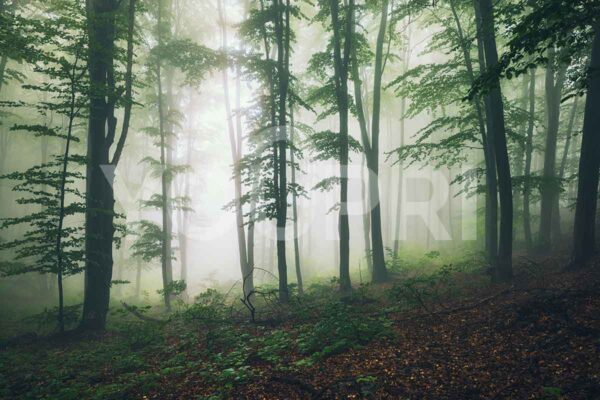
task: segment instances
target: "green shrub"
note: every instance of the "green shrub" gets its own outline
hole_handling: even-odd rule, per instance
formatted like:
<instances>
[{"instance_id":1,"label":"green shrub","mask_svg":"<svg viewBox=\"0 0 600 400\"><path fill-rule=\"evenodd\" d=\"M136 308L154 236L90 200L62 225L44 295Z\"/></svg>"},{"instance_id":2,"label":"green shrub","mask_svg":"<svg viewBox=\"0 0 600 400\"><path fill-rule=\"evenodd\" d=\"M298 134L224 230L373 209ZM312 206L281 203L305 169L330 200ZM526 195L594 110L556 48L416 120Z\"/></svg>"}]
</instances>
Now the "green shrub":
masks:
<instances>
[{"instance_id":1,"label":"green shrub","mask_svg":"<svg viewBox=\"0 0 600 400\"><path fill-rule=\"evenodd\" d=\"M377 338L391 335L391 322L385 318L375 318L357 314L348 306L342 303L335 303L328 307L321 319L314 325L306 326L297 339L298 348L304 354L308 354L317 359L326 358L353 348L363 346Z\"/></svg>"}]
</instances>

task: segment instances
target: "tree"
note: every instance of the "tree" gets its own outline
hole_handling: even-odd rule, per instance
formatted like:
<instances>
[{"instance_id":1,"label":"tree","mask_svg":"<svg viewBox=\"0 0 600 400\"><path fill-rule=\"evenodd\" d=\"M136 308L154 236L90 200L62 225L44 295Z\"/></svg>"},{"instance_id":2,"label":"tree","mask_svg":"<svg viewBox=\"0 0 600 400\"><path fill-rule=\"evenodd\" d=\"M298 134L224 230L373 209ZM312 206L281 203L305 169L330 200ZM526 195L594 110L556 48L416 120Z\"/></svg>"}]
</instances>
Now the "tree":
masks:
<instances>
[{"instance_id":1,"label":"tree","mask_svg":"<svg viewBox=\"0 0 600 400\"><path fill-rule=\"evenodd\" d=\"M339 233L340 239L340 263L339 268L340 288L345 294L351 290L351 285L349 269L349 252L350 236L348 216L348 172L349 150L348 116L349 110L348 80L354 21L354 0L349 0L346 10L345 21L345 27L339 17L339 5L338 0L330 0L331 23L333 34L333 54L335 91L339 118L339 131L340 187ZM344 35L342 51L342 34Z\"/></svg>"},{"instance_id":2,"label":"tree","mask_svg":"<svg viewBox=\"0 0 600 400\"><path fill-rule=\"evenodd\" d=\"M288 106L292 100L294 104L306 105L293 90L294 77L290 72L290 57L294 34L290 26L292 16L296 18L301 17L298 7L291 5L289 0L274 0L270 1L260 0L258 8L250 10L248 17L241 25L240 34L256 50L248 56L242 58L246 72L257 78L261 84L260 89L262 93L252 110L258 113L248 121L252 129L250 145L253 150L243 158L241 164L245 176L244 181L252 190L245 194L243 201L251 203L251 214L256 215L256 219L251 218L252 224L261 219L276 219L278 284L279 301L285 304L289 299L285 235L287 223L288 193L303 190L297 185L291 185L287 178L289 139L289 117L291 113ZM276 58L271 57L271 52L276 50Z\"/></svg>"},{"instance_id":3,"label":"tree","mask_svg":"<svg viewBox=\"0 0 600 400\"><path fill-rule=\"evenodd\" d=\"M600 163L598 155L600 151L600 115L597 111L600 106L600 56L600 28L594 26L595 30L589 67L589 74L587 80L587 94L579 167L577 201L576 207L571 268L581 268L587 264L596 251L596 241L595 237L596 227L596 216Z\"/></svg>"},{"instance_id":4,"label":"tree","mask_svg":"<svg viewBox=\"0 0 600 400\"><path fill-rule=\"evenodd\" d=\"M34 166L23 172L13 172L1 178L17 182L12 190L23 195L16 201L22 205L40 205L40 210L24 216L3 219L1 229L24 225L26 232L23 237L0 244L0 250L15 252L14 262L3 262L3 274L10 275L32 272L56 275L58 294L57 321L60 333L65 331L65 315L63 277L82 272L83 259L83 230L73 223L73 218L83 214L82 196L75 184L81 183L83 177L80 171L69 170L83 166L85 159L79 155L72 154L73 143L80 141L75 134L77 121L82 117L83 110L87 105L85 94L88 89L85 73L86 52L83 9L76 4L66 2L55 7L47 18L31 21L29 28L43 39L44 46L36 47L35 58L29 58L35 72L41 74L48 81L38 84L24 84L22 88L43 94L48 99L36 106L41 116L53 112L66 119L64 127L34 124L14 125L10 130L27 132L37 137L57 139L64 142L64 150L51 161ZM47 139L42 144L48 145Z\"/></svg>"},{"instance_id":5,"label":"tree","mask_svg":"<svg viewBox=\"0 0 600 400\"><path fill-rule=\"evenodd\" d=\"M136 0L130 0L128 5L126 34L127 48L125 65L124 88L117 89L115 69L116 57L115 41L122 33L116 23L116 17L121 3L114 0L89 0L86 4L89 47L88 64L90 85L89 98L89 113L86 184L86 210L85 227L86 231L85 254L85 292L81 328L91 330L104 330L109 303L113 261L112 252L115 231L114 224L114 193L112 187L114 171L118 164L127 138L132 106L133 59L134 33ZM121 131L112 156L110 154L116 137L117 121L115 110L119 104L123 105L124 113ZM123 99L118 95L124 92Z\"/></svg>"},{"instance_id":6,"label":"tree","mask_svg":"<svg viewBox=\"0 0 600 400\"><path fill-rule=\"evenodd\" d=\"M383 282L387 280L381 222L381 208L379 196L379 144L382 79L385 67L384 58L388 61L384 53L384 44L387 30L389 11L389 0L382 0L380 4L380 18L377 38L374 64L373 99L370 138L367 129L367 122L365 117L362 94L362 82L359 75L359 61L358 52L355 45L352 51L351 74L354 85L354 97L356 104L356 111L360 126L362 147L365 154L369 175L368 186L370 213L372 264L372 282Z\"/></svg>"},{"instance_id":7,"label":"tree","mask_svg":"<svg viewBox=\"0 0 600 400\"><path fill-rule=\"evenodd\" d=\"M243 287L244 297L248 296L254 291L253 277L254 271L249 267L248 256L248 249L246 237L244 218L242 199L243 194L240 161L243 156L243 149L241 115L241 111L239 106L240 88L239 83L237 87L236 100L238 104L235 117L237 122L234 128L234 116L231 109L229 82L228 65L223 65L222 75L226 116L233 167L234 195L234 206L236 218L236 226L238 245L238 250ZM221 45L224 52L228 52L227 24L225 10L222 4L222 0L218 0L219 23L221 28ZM238 83L240 78L238 73L236 80Z\"/></svg>"},{"instance_id":8,"label":"tree","mask_svg":"<svg viewBox=\"0 0 600 400\"><path fill-rule=\"evenodd\" d=\"M157 19L157 44L159 51L156 55L156 66L157 102L159 126L160 150L160 168L161 186L160 207L162 218L162 232L163 236L161 242L161 262L163 285L163 293L166 309L170 310L171 295L167 289L173 283L172 258L172 247L171 243L172 235L172 202L170 190L173 175L172 170L172 166L167 158L167 153L171 151L168 145L172 132L166 132L167 117L165 109L168 105L164 98L162 68L162 58L160 52L164 47L164 31L168 29L170 34L170 26L168 23L163 25L163 16L165 6L163 2L159 0L158 4Z\"/></svg>"},{"instance_id":9,"label":"tree","mask_svg":"<svg viewBox=\"0 0 600 400\"><path fill-rule=\"evenodd\" d=\"M526 246L527 250L531 251L533 242L531 228L530 202L531 188L530 179L531 175L533 148L533 135L535 127L534 124L535 102L536 71L534 67L529 73L530 77L529 88L529 110L530 116L528 120L527 132L525 148L524 184L523 191L523 227Z\"/></svg>"},{"instance_id":10,"label":"tree","mask_svg":"<svg viewBox=\"0 0 600 400\"><path fill-rule=\"evenodd\" d=\"M491 139L490 132L490 125L481 103L480 98L473 98L471 101L474 107L477 119L477 125L481 138L483 149L485 172L486 201L485 212L485 246L487 254L487 258L490 265L495 265L497 254L498 207L497 200L498 195L497 182L497 175L495 161L495 153ZM469 80L471 85L475 83L475 72L471 57L468 39L464 33L455 2L451 0L450 4L452 15L456 25L456 33L464 58L464 62ZM483 45L479 34L477 37L477 47L479 66L479 71L485 70L485 61L483 58ZM486 96L484 103L488 106L490 97Z\"/></svg>"},{"instance_id":11,"label":"tree","mask_svg":"<svg viewBox=\"0 0 600 400\"><path fill-rule=\"evenodd\" d=\"M512 27L508 44L508 50L503 56L495 70L491 71L474 87L475 91L483 86L503 75L510 78L546 61L543 51L553 46L566 50L565 58L572 57L589 52L590 42L592 49L588 68L583 68L573 80L578 86L578 94L587 92L578 179L578 191L575 217L573 255L569 268L579 268L587 264L595 251L595 220L599 172L598 153L600 142L596 133L599 121L596 111L600 89L600 81L595 72L600 62L600 47L596 16L600 10L597 3L584 1L558 2L547 0L539 0L528 14L519 16L519 21Z\"/></svg>"},{"instance_id":12,"label":"tree","mask_svg":"<svg viewBox=\"0 0 600 400\"><path fill-rule=\"evenodd\" d=\"M299 238L299 218L297 202L298 202L298 190L293 190L292 195L293 231L294 255L294 259L297 283L298 287L298 294L302 295L304 291L301 264L301 260ZM292 187L297 188L297 184L296 173L298 169L296 163L296 153L295 148L296 138L294 114L294 105L292 101L290 101L289 110L290 108L290 124L291 128L290 133L290 153L291 175L291 183ZM252 210L249 217L252 218ZM249 235L250 233L250 226L249 228Z\"/></svg>"},{"instance_id":13,"label":"tree","mask_svg":"<svg viewBox=\"0 0 600 400\"><path fill-rule=\"evenodd\" d=\"M497 264L493 266L493 275L496 280L507 281L512 279L512 260L513 210L512 187L509 159L507 150L503 102L499 79L496 77L491 83L489 90L489 100L490 104L488 117L490 124L490 135L494 146L500 203L500 226ZM498 64L498 56L495 35L495 29L492 0L480 0L481 7L476 7L476 13L480 15L482 40L485 53L485 58L487 71L494 71Z\"/></svg>"},{"instance_id":14,"label":"tree","mask_svg":"<svg viewBox=\"0 0 600 400\"><path fill-rule=\"evenodd\" d=\"M560 222L556 216L559 211L559 202L560 184L556 176L556 157L562 93L566 72L566 66L557 55L555 48L551 47L548 50L548 64L546 68L545 88L546 96L547 131L546 136L543 178L541 188L541 209L539 233L539 251L546 252L550 250L553 237L560 236Z\"/></svg>"},{"instance_id":15,"label":"tree","mask_svg":"<svg viewBox=\"0 0 600 400\"><path fill-rule=\"evenodd\" d=\"M282 0L274 0L273 4L275 15L275 33L277 49L277 60L276 65L278 77L278 125L276 129L276 138L275 142L278 152L276 167L278 179L276 183L277 197L277 211L276 215L277 227L277 254L279 281L279 300L285 304L289 299L289 294L287 284L286 242L285 235L287 222L288 194L287 171L287 148L288 144L287 129L287 110L290 75L289 69L290 63L290 42L291 38L290 17L290 0L286 0L285 7Z\"/></svg>"}]
</instances>

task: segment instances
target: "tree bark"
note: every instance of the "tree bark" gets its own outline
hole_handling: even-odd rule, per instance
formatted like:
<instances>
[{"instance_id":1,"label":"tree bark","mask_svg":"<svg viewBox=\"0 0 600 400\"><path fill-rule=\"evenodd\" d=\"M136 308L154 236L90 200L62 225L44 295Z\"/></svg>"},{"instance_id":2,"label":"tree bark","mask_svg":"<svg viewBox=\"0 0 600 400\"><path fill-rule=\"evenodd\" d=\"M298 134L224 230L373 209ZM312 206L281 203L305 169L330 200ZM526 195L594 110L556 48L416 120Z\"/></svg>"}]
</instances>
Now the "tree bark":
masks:
<instances>
[{"instance_id":1,"label":"tree bark","mask_svg":"<svg viewBox=\"0 0 600 400\"><path fill-rule=\"evenodd\" d=\"M573 102L569 119L566 135L565 143L562 156L559 171L559 178L562 180L565 176L567 162L571 145L573 138L573 132L577 113L579 105L579 96L576 96Z\"/></svg>"},{"instance_id":2,"label":"tree bark","mask_svg":"<svg viewBox=\"0 0 600 400\"><path fill-rule=\"evenodd\" d=\"M287 149L288 145L287 130L287 110L289 79L290 23L290 7L289 0L286 0L285 8L282 0L274 0L276 15L275 29L277 45L278 99L278 122L276 143L278 148L277 155L278 185L276 225L277 229L277 259L279 279L279 302L286 303L289 299L286 253L286 240L285 236L287 221L287 210L288 206L287 199Z\"/></svg>"},{"instance_id":3,"label":"tree bark","mask_svg":"<svg viewBox=\"0 0 600 400\"><path fill-rule=\"evenodd\" d=\"M294 256L296 277L298 288L298 294L302 295L304 292L303 281L300 260L299 232L298 225L298 218L297 195L295 190L292 195L293 228ZM293 105L290 101L290 124L291 128L290 135L290 142L291 146L290 151L291 175L292 186L296 187L296 170L295 149L294 145L295 141L295 135L294 114Z\"/></svg>"},{"instance_id":4,"label":"tree bark","mask_svg":"<svg viewBox=\"0 0 600 400\"><path fill-rule=\"evenodd\" d=\"M366 156L364 153L362 159L361 172L361 196L363 200L363 213L362 217L363 227L363 237L364 243L365 257L369 274L372 274L372 258L371 243L370 232L371 228L370 219L370 214L369 210L370 206L369 197L367 194L367 183L368 177L365 179L364 172L366 165Z\"/></svg>"},{"instance_id":5,"label":"tree bark","mask_svg":"<svg viewBox=\"0 0 600 400\"><path fill-rule=\"evenodd\" d=\"M486 118L479 97L472 100L477 116L477 122L482 141L484 159L486 183L485 231L485 245L488 263L495 266L497 254L497 229L498 207L497 198L498 194L497 183L495 159L495 153L493 148L493 144L489 135L490 130L488 125L486 131ZM458 38L463 55L468 76L472 85L475 81L475 74L468 44L468 38L466 38L462 26L454 1L450 2L452 14L456 24ZM478 58L480 71L484 71L486 67L483 44L481 35L477 35L477 42ZM476 16L478 31L481 29L481 19L480 12L476 11ZM489 107L489 99L486 95L485 102L487 112ZM476 0L475 5L476 10L480 7Z\"/></svg>"},{"instance_id":6,"label":"tree bark","mask_svg":"<svg viewBox=\"0 0 600 400\"><path fill-rule=\"evenodd\" d=\"M488 264L494 268L497 262L498 252L498 184L495 149L494 142L494 129L492 128L491 117L492 113L491 106L490 95L486 94L483 100L484 102L485 114L479 104L478 119L479 128L482 135L482 142L484 150L485 174L486 181L485 218L485 246ZM477 29L477 43L478 61L481 73L487 70L487 66L483 37L483 23L481 11L481 6L479 0L474 0L474 4Z\"/></svg>"},{"instance_id":7,"label":"tree bark","mask_svg":"<svg viewBox=\"0 0 600 400\"><path fill-rule=\"evenodd\" d=\"M115 27L114 14L116 7L114 0L87 0L87 13L89 36L89 53L88 64L90 80L90 104L87 149L86 195L86 216L85 220L86 233L85 248L86 260L83 314L81 324L82 329L99 330L104 329L109 305L113 262L112 253L114 229L113 223L114 213L114 195L112 185L115 177L110 173L105 174L101 168L110 164L109 157L110 144L106 138L114 127L114 104L104 96L110 89L109 77L114 61L114 53Z\"/></svg>"},{"instance_id":8,"label":"tree bark","mask_svg":"<svg viewBox=\"0 0 600 400\"><path fill-rule=\"evenodd\" d=\"M170 166L167 159L168 146L166 137L172 133L166 131L166 124L165 105L162 78L162 67L160 58L158 58L156 68L157 90L157 98L159 118L160 152L161 176L161 197L162 233L163 235L161 245L162 245L161 258L163 293L164 301L166 309L170 312L171 306L171 299L170 286L173 280L172 270L171 225L170 179L168 171ZM164 46L162 34L162 15L164 6L162 0L159 0L158 7L158 21L157 25L158 47Z\"/></svg>"},{"instance_id":9,"label":"tree bark","mask_svg":"<svg viewBox=\"0 0 600 400\"><path fill-rule=\"evenodd\" d=\"M496 166L498 177L498 184L500 203L500 226L497 263L494 268L494 279L498 281L508 281L512 279L512 238L513 210L512 187L509 158L507 148L504 115L504 108L499 79L495 77L492 82L489 95L490 107L491 114L487 116L491 124L496 161ZM481 0L482 39L485 53L486 66L488 72L494 71L498 64L498 56L496 43L492 0Z\"/></svg>"},{"instance_id":10,"label":"tree bark","mask_svg":"<svg viewBox=\"0 0 600 400\"><path fill-rule=\"evenodd\" d=\"M596 26L589 69L590 73L587 84L587 95L579 165L578 188L574 229L572 261L570 265L571 269L581 268L587 265L596 250L595 234L600 161L600 114L598 110L600 106L600 27Z\"/></svg>"},{"instance_id":11,"label":"tree bark","mask_svg":"<svg viewBox=\"0 0 600 400\"><path fill-rule=\"evenodd\" d=\"M83 312L80 327L87 330L104 330L106 323L106 317L109 305L113 263L112 250L114 231L114 193L112 187L114 176L113 172L118 163L127 137L132 100L133 35L135 23L135 0L130 1L128 18L126 84L125 92L126 104L121 134L112 161L109 155L115 136L117 122L114 113L116 100L114 86L115 20L115 13L119 4L114 0L87 0L86 7L89 48L88 65L90 84L90 103L88 131L86 179L85 252L85 275Z\"/></svg>"},{"instance_id":12,"label":"tree bark","mask_svg":"<svg viewBox=\"0 0 600 400\"><path fill-rule=\"evenodd\" d=\"M401 222L402 202L404 179L404 177L402 165L399 165L398 172L397 200L396 209L396 213L394 235L393 256L396 263L398 260L399 254L400 232ZM405 142L405 119L404 115L406 108L406 98L402 98L400 105L400 115L401 113L400 122L400 147L403 147Z\"/></svg>"},{"instance_id":13,"label":"tree bark","mask_svg":"<svg viewBox=\"0 0 600 400\"><path fill-rule=\"evenodd\" d=\"M525 150L524 182L523 193L523 225L525 242L527 251L531 253L533 244L531 225L530 204L530 197L531 193L530 184L533 149L533 139L535 116L535 97L536 75L536 70L532 69L529 74L530 75L529 92L529 114L526 141Z\"/></svg>"},{"instance_id":14,"label":"tree bark","mask_svg":"<svg viewBox=\"0 0 600 400\"><path fill-rule=\"evenodd\" d=\"M556 164L557 142L559 126L562 89L565 77L566 67L563 65L556 67L557 58L554 47L548 48L548 64L546 70L545 86L546 98L547 129L545 147L543 178L541 188L541 208L539 234L539 251L543 253L549 252L552 247L553 232L559 229L555 215L558 211L559 189L556 178Z\"/></svg>"},{"instance_id":15,"label":"tree bark","mask_svg":"<svg viewBox=\"0 0 600 400\"><path fill-rule=\"evenodd\" d=\"M242 186L240 165L240 161L242 157L241 128L241 121L239 113L239 105L236 116L237 133L234 124L230 96L228 66L223 66L222 75L227 123L233 167L235 196L234 200L236 220L236 228L238 243L238 250L243 286L244 297L248 296L253 290L253 271L249 269L248 264L247 246L242 202ZM221 30L222 48L227 51L228 42L227 33L227 24L224 7L221 0L219 0L218 5ZM238 102L240 88L237 84L237 91L236 102Z\"/></svg>"},{"instance_id":16,"label":"tree bark","mask_svg":"<svg viewBox=\"0 0 600 400\"><path fill-rule=\"evenodd\" d=\"M339 5L338 0L330 0L330 6L333 32L335 83L339 119L340 151L340 206L338 227L340 240L339 251L339 267L340 289L343 293L351 292L351 284L349 268L349 249L350 238L348 212L348 161L349 156L348 119L349 106L348 91L348 82L349 66L352 43L352 35L354 12L354 0L349 0L346 12L346 24L344 28L339 18ZM341 35L342 31L344 34L343 55Z\"/></svg>"}]
</instances>

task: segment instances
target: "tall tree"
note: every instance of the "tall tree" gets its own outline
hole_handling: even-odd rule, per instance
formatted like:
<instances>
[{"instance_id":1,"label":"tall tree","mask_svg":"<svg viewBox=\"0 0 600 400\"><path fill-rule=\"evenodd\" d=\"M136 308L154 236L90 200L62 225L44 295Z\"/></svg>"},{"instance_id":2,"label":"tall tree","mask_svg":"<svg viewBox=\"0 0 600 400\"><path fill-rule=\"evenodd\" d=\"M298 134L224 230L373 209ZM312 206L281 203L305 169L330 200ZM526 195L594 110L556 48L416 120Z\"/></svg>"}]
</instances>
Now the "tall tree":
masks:
<instances>
[{"instance_id":1,"label":"tall tree","mask_svg":"<svg viewBox=\"0 0 600 400\"><path fill-rule=\"evenodd\" d=\"M349 0L344 20L340 19L338 0L330 0L330 8L333 37L333 52L335 89L339 121L340 197L339 224L339 233L340 243L339 247L340 255L339 273L340 281L340 288L342 292L350 292L351 286L349 267L349 252L350 236L348 214L348 165L349 155L348 122L349 105L348 86L348 80L354 20L354 0Z\"/></svg>"},{"instance_id":2,"label":"tall tree","mask_svg":"<svg viewBox=\"0 0 600 400\"><path fill-rule=\"evenodd\" d=\"M290 14L290 0L273 0L273 10L275 14L275 34L277 50L276 66L277 70L278 110L278 124L276 128L276 139L275 143L278 151L276 164L278 179L276 187L277 192L276 213L277 239L277 260L279 279L279 300L285 304L289 299L289 293L287 285L286 234L288 199L287 164L288 130L288 115L287 110L290 73L290 51L291 37Z\"/></svg>"},{"instance_id":3,"label":"tall tree","mask_svg":"<svg viewBox=\"0 0 600 400\"><path fill-rule=\"evenodd\" d=\"M302 295L304 292L303 280L301 266L301 260L299 238L299 218L297 201L298 203L298 195L295 189L292 194L292 208L293 230L294 258L295 269L298 288L298 294ZM290 101L289 110L290 108L290 153L291 175L291 185L295 188L297 184L296 173L297 170L295 148L296 130L294 119L294 106L292 101Z\"/></svg>"},{"instance_id":4,"label":"tall tree","mask_svg":"<svg viewBox=\"0 0 600 400\"><path fill-rule=\"evenodd\" d=\"M600 118L599 108L600 103L600 28L596 24L587 80L587 94L579 166L577 201L576 205L571 268L580 268L586 265L595 253L597 246L595 237L596 229L596 218L600 163Z\"/></svg>"},{"instance_id":5,"label":"tall tree","mask_svg":"<svg viewBox=\"0 0 600 400\"><path fill-rule=\"evenodd\" d=\"M498 194L494 147L490 135L490 124L486 124L486 114L482 106L480 97L475 97L471 101L475 110L477 125L481 139L483 150L485 170L486 205L485 208L485 246L489 265L496 265L498 230L497 220L498 216L497 211L498 206L497 201ZM471 56L469 40L465 33L460 19L455 1L451 0L450 5L452 15L456 28L456 35L461 49L468 78L470 85L474 84L475 80L475 71ZM477 35L477 46L479 69L481 71L485 70L486 64L484 57L483 45L481 35ZM489 106L489 96L486 96L484 100L486 107ZM482 22L477 19L476 27Z\"/></svg>"},{"instance_id":6,"label":"tall tree","mask_svg":"<svg viewBox=\"0 0 600 400\"><path fill-rule=\"evenodd\" d=\"M561 97L566 73L566 66L557 56L555 47L549 47L548 52L548 64L546 68L545 86L547 127L544 158L543 177L541 187L541 210L539 232L539 251L546 252L551 249L552 239L560 230L560 222L555 218L558 212L560 187L556 174L556 157L560 116Z\"/></svg>"},{"instance_id":7,"label":"tall tree","mask_svg":"<svg viewBox=\"0 0 600 400\"><path fill-rule=\"evenodd\" d=\"M535 99L536 77L536 69L534 68L529 71L529 113L525 147L524 183L523 190L523 225L525 242L527 250L531 252L533 243L531 225L530 203L531 191L531 176L533 149L533 137L535 126Z\"/></svg>"},{"instance_id":8,"label":"tall tree","mask_svg":"<svg viewBox=\"0 0 600 400\"><path fill-rule=\"evenodd\" d=\"M395 260L398 260L399 254L400 234L402 207L402 200L404 181L403 166L401 163L398 168L398 175L397 190L394 235L393 256ZM412 52L411 43L411 35L410 22L409 20L404 28L408 31L405 36L405 43L403 44L402 67L402 73L406 73L409 69L410 65L410 60ZM400 100L400 107L399 111L400 115L400 127L399 131L400 141L400 147L404 146L405 142L406 126L406 114L407 109L406 105L407 101L406 96L402 96Z\"/></svg>"},{"instance_id":9,"label":"tall tree","mask_svg":"<svg viewBox=\"0 0 600 400\"><path fill-rule=\"evenodd\" d=\"M489 135L493 141L498 181L498 187L500 202L500 224L497 261L493 268L494 280L505 281L512 279L512 259L513 211L512 184L506 138L506 132L504 114L504 107L499 79L495 74L490 82L489 95L489 112L487 116L490 128ZM485 54L486 69L489 74L498 68L498 55L496 41L493 4L491 0L479 0L480 7L475 6L481 25L480 33Z\"/></svg>"},{"instance_id":10,"label":"tall tree","mask_svg":"<svg viewBox=\"0 0 600 400\"><path fill-rule=\"evenodd\" d=\"M361 133L361 139L369 173L368 188L369 195L372 255L372 282L383 282L387 280L382 232L381 215L381 207L379 195L379 146L382 80L385 66L384 60L385 56L384 45L387 30L389 11L389 0L382 0L379 7L380 17L376 45L374 67L372 116L370 136L367 127L364 109L362 91L362 82L359 75L359 59L354 45L352 51L351 75L353 81L357 115Z\"/></svg>"},{"instance_id":11,"label":"tall tree","mask_svg":"<svg viewBox=\"0 0 600 400\"><path fill-rule=\"evenodd\" d=\"M253 270L249 268L245 227L242 199L243 194L240 162L243 156L242 139L241 110L237 107L235 119L237 123L234 126L234 117L231 107L228 65L224 65L222 71L222 76L227 126L229 137L231 154L233 165L234 195L234 206L236 218L236 225L239 259L243 285L244 296L249 296L254 289L253 284ZM221 33L221 44L223 51L228 52L227 22L222 0L217 0ZM239 83L237 86L236 102L239 103L240 89ZM239 82L239 71L235 82Z\"/></svg>"},{"instance_id":12,"label":"tall tree","mask_svg":"<svg viewBox=\"0 0 600 400\"><path fill-rule=\"evenodd\" d=\"M86 214L85 223L86 233L85 254L86 258L85 275L85 292L81 325L83 329L99 330L104 329L109 304L113 262L112 251L115 230L114 225L114 194L112 186L114 179L114 170L118 165L128 133L132 104L132 83L133 43L135 15L135 0L130 0L128 10L126 67L124 95L124 117L120 135L111 158L110 153L116 138L117 122L115 115L118 98L115 79L115 44L117 29L115 18L121 4L126 4L113 0L86 0L89 48L88 63L90 83L90 104L88 134L86 185Z\"/></svg>"},{"instance_id":13,"label":"tall tree","mask_svg":"<svg viewBox=\"0 0 600 400\"><path fill-rule=\"evenodd\" d=\"M172 133L168 128L167 115L168 111L164 109L168 106L163 88L163 73L162 58L159 51L156 58L156 64L157 102L159 127L160 151L161 186L160 207L162 219L162 240L161 263L163 286L163 295L166 308L170 311L171 305L171 294L169 288L173 281L172 258L172 201L170 191L172 179L170 171L170 162L168 154L170 150L169 144ZM163 24L163 15L167 7L164 1L159 0L157 14L157 45L161 51L165 44L164 39L165 31L171 27L168 23Z\"/></svg>"}]
</instances>

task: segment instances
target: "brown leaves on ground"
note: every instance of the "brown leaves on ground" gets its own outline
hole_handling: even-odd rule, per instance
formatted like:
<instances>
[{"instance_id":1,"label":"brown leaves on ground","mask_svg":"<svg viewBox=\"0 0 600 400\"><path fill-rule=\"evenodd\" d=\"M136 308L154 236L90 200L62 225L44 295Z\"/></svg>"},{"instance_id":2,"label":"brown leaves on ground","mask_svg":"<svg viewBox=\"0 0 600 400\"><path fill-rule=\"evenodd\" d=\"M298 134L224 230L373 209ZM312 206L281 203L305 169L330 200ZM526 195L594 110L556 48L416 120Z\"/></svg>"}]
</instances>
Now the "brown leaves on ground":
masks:
<instances>
[{"instance_id":1,"label":"brown leaves on ground","mask_svg":"<svg viewBox=\"0 0 600 400\"><path fill-rule=\"evenodd\" d=\"M236 387L229 397L237 399L497 399L600 399L600 281L598 272L566 273L543 271L557 260L548 260L542 264L529 263L527 268L521 268L514 287L487 287L471 293L469 300L416 315L393 313L388 315L394 322L395 335L390 339L378 340L361 349L338 354L294 373L285 373L266 367L250 382ZM537 273L532 273L531 268L537 268Z\"/></svg>"}]
</instances>

